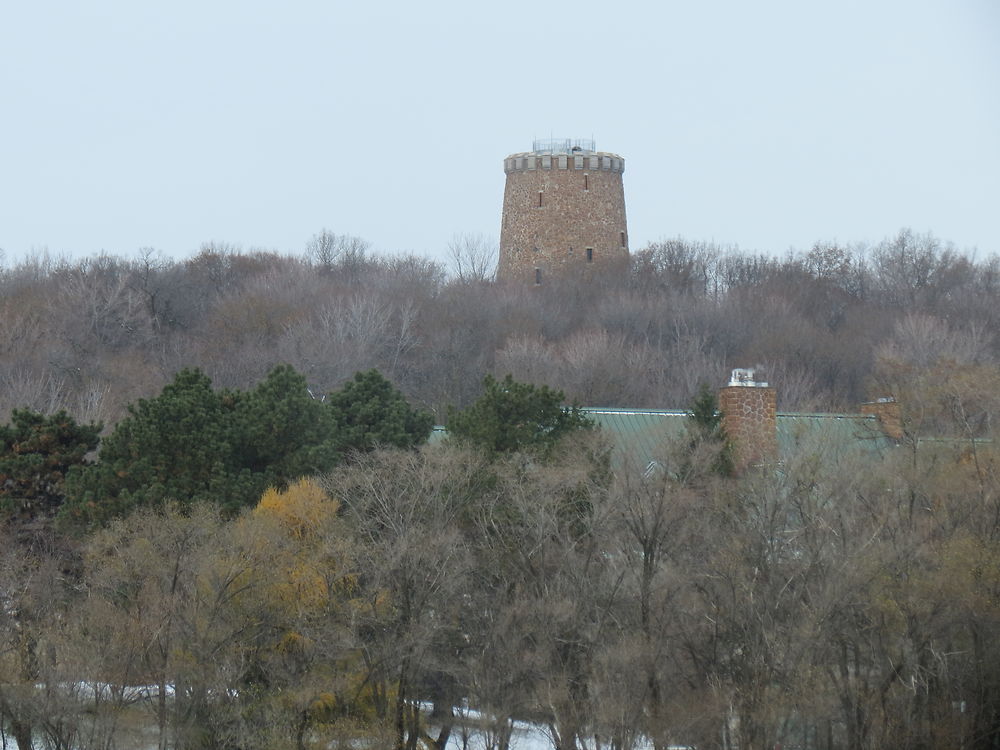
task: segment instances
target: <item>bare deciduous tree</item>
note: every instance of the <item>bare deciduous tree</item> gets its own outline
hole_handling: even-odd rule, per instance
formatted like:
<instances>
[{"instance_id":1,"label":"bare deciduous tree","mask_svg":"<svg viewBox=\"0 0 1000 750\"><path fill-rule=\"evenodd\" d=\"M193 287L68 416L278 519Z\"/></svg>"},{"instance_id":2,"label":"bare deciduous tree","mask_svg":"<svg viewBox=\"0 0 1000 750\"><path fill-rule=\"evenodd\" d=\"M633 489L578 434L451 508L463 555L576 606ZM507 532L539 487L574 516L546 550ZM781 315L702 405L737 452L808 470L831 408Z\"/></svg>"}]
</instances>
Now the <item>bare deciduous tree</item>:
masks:
<instances>
[{"instance_id":1,"label":"bare deciduous tree","mask_svg":"<svg viewBox=\"0 0 1000 750\"><path fill-rule=\"evenodd\" d=\"M368 241L356 236L336 234L324 228L306 243L306 256L316 267L325 272L330 272L338 265L352 266L363 260L371 249L371 245Z\"/></svg>"},{"instance_id":2,"label":"bare deciduous tree","mask_svg":"<svg viewBox=\"0 0 1000 750\"><path fill-rule=\"evenodd\" d=\"M489 282L494 279L499 256L499 246L497 241L480 234L458 234L453 237L448 246L451 273L453 277L462 282Z\"/></svg>"}]
</instances>

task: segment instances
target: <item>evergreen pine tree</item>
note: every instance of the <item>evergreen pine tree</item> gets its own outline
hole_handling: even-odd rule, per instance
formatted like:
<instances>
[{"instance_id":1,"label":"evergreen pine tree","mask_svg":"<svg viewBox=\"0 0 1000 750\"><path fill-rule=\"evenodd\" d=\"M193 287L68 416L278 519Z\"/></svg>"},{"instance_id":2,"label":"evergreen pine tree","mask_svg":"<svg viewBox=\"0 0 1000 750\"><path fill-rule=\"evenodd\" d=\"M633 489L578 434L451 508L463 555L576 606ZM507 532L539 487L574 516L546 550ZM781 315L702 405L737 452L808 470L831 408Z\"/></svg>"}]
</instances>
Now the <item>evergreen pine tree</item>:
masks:
<instances>
[{"instance_id":1,"label":"evergreen pine tree","mask_svg":"<svg viewBox=\"0 0 1000 750\"><path fill-rule=\"evenodd\" d=\"M377 446L405 448L411 448L426 441L433 426L433 417L429 412L412 408L401 393L383 376L375 369L357 374L339 390L329 395L327 402L335 428L340 451L368 451Z\"/></svg>"},{"instance_id":2,"label":"evergreen pine tree","mask_svg":"<svg viewBox=\"0 0 1000 750\"><path fill-rule=\"evenodd\" d=\"M578 406L563 407L564 394L548 387L517 382L508 374L503 381L498 381L488 374L484 381L484 394L465 410L449 409L448 431L456 440L474 445L491 454L504 454L520 451L533 453L542 458L549 458L559 440L577 430L592 429L594 425Z\"/></svg>"},{"instance_id":3,"label":"evergreen pine tree","mask_svg":"<svg viewBox=\"0 0 1000 750\"><path fill-rule=\"evenodd\" d=\"M84 465L88 453L97 447L102 426L97 423L79 424L63 410L48 416L28 410L13 410L10 424L0 426L0 507L7 515L17 515L24 520L53 517L63 502L65 477L72 467Z\"/></svg>"},{"instance_id":4,"label":"evergreen pine tree","mask_svg":"<svg viewBox=\"0 0 1000 750\"><path fill-rule=\"evenodd\" d=\"M375 370L360 374L326 403L312 397L303 376L287 365L279 365L252 391L213 391L209 377L197 370L184 370L155 398L139 400L103 443L98 463L72 472L67 483L68 504L64 514L70 524L94 525L140 506L158 506L169 500L185 508L202 501L212 503L232 513L256 501L268 487L283 489L299 478L330 471L347 449L370 450L376 445L411 447L427 439L432 425L430 414L409 408L404 398Z\"/></svg>"},{"instance_id":5,"label":"evergreen pine tree","mask_svg":"<svg viewBox=\"0 0 1000 750\"><path fill-rule=\"evenodd\" d=\"M210 378L198 370L181 370L158 396L129 406L129 413L103 442L97 464L72 473L68 480L69 518L87 523L100 522L107 518L125 513L138 505L157 505L168 499L185 506L198 501L208 501L229 505L240 494L230 431L234 408L239 398L233 394L221 395L212 390Z\"/></svg>"},{"instance_id":6,"label":"evergreen pine tree","mask_svg":"<svg viewBox=\"0 0 1000 750\"><path fill-rule=\"evenodd\" d=\"M310 394L304 376L288 365L281 365L274 368L265 379L249 392L230 395L235 401L230 437L237 470L247 472L255 477L259 496L269 485L284 489L292 480L327 471L338 462L337 426L327 408Z\"/></svg>"},{"instance_id":7,"label":"evergreen pine tree","mask_svg":"<svg viewBox=\"0 0 1000 750\"><path fill-rule=\"evenodd\" d=\"M723 476L730 476L734 470L734 466L731 446L722 424L722 414L718 409L718 403L715 395L706 383L700 385L698 393L691 405L689 416L689 440L685 459L682 463L682 475L689 475L693 468L691 459L700 448L707 446L711 451L711 472Z\"/></svg>"}]
</instances>

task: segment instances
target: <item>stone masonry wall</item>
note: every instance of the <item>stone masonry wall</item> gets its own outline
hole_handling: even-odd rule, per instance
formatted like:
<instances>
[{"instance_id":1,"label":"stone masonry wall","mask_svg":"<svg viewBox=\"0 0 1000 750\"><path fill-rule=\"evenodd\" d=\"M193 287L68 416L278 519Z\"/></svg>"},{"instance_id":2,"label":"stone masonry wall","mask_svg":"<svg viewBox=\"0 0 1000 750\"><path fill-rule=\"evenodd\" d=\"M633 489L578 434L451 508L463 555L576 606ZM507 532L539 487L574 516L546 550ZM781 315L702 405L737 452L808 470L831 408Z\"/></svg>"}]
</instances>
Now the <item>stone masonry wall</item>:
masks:
<instances>
[{"instance_id":1,"label":"stone masonry wall","mask_svg":"<svg viewBox=\"0 0 1000 750\"><path fill-rule=\"evenodd\" d=\"M777 457L776 392L774 388L763 386L726 386L719 391L719 407L723 417L723 427L733 445L736 470L741 471L749 466Z\"/></svg>"},{"instance_id":2,"label":"stone masonry wall","mask_svg":"<svg viewBox=\"0 0 1000 750\"><path fill-rule=\"evenodd\" d=\"M560 153L529 152L510 156L505 161L506 181L501 232L498 280L543 283L556 276L585 278L624 270L628 259L628 244L623 183L624 160L616 155L602 152Z\"/></svg>"}]
</instances>

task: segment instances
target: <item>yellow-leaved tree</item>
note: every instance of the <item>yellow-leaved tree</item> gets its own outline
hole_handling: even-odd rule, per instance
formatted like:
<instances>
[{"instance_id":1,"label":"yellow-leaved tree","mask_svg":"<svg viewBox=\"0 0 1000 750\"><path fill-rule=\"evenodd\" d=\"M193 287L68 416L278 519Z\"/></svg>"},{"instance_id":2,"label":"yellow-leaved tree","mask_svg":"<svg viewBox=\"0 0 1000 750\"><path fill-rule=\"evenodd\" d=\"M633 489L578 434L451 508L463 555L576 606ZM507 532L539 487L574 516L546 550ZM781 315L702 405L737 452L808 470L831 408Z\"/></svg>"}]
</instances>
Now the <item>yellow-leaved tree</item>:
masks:
<instances>
[{"instance_id":1,"label":"yellow-leaved tree","mask_svg":"<svg viewBox=\"0 0 1000 750\"><path fill-rule=\"evenodd\" d=\"M256 507L229 521L210 505L139 510L88 539L83 572L90 594L77 608L65 653L80 654L76 673L98 675L113 695L134 695L134 685L145 686L137 705L151 708L160 747L236 747L304 750L362 741L384 747L382 728L371 717L357 635L358 588L354 544L335 502L311 481L300 481L283 492L268 490ZM87 725L127 745L135 740L107 709Z\"/></svg>"},{"instance_id":2,"label":"yellow-leaved tree","mask_svg":"<svg viewBox=\"0 0 1000 750\"><path fill-rule=\"evenodd\" d=\"M270 604L273 624L270 642L259 663L261 683L267 686L260 708L266 726L276 728L274 740L293 735L296 748L325 747L332 742L345 742L362 736L369 739L380 734L357 642L355 623L362 606L351 538L339 513L339 504L312 480L302 479L284 490L268 489L252 512L241 520L242 532L267 563L254 572Z\"/></svg>"}]
</instances>

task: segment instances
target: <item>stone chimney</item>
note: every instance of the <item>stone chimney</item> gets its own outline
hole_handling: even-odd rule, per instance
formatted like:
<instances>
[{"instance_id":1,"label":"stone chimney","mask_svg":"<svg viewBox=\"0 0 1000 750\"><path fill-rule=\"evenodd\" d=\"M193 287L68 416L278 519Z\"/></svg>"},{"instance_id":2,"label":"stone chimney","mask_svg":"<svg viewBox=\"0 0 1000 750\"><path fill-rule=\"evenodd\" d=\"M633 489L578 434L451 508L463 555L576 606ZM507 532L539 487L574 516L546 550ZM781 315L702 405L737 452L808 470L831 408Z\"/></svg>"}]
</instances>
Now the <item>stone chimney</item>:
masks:
<instances>
[{"instance_id":1,"label":"stone chimney","mask_svg":"<svg viewBox=\"0 0 1000 750\"><path fill-rule=\"evenodd\" d=\"M777 458L776 391L765 382L756 381L754 369L733 369L729 384L720 390L718 400L722 418L722 425L733 447L735 469L740 472L753 465Z\"/></svg>"},{"instance_id":2,"label":"stone chimney","mask_svg":"<svg viewBox=\"0 0 1000 750\"><path fill-rule=\"evenodd\" d=\"M885 435L893 440L901 440L904 436L900 406L898 402L892 397L885 397L861 404L861 414L866 415L872 415L876 416L879 424Z\"/></svg>"}]
</instances>

